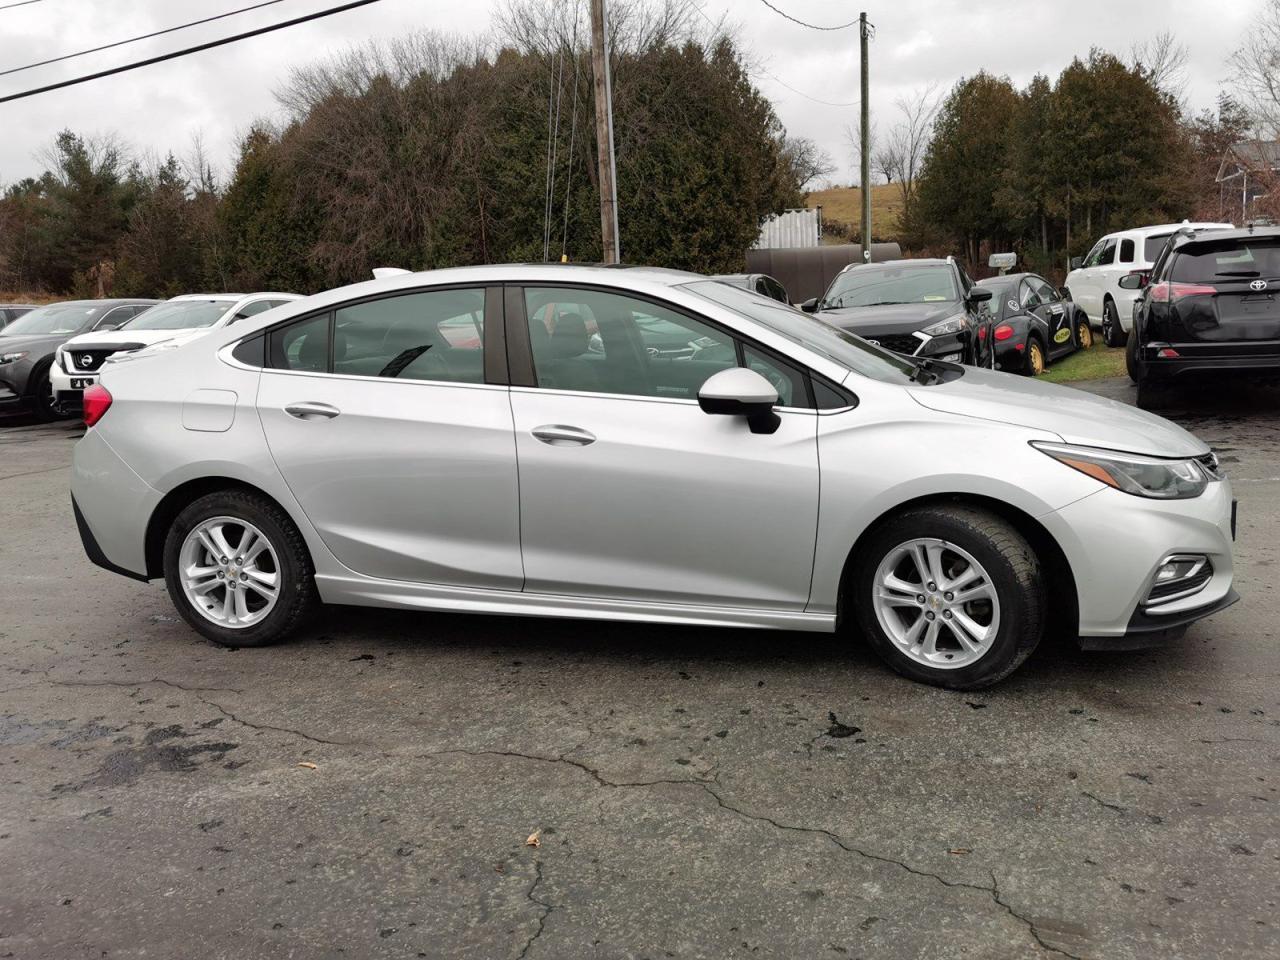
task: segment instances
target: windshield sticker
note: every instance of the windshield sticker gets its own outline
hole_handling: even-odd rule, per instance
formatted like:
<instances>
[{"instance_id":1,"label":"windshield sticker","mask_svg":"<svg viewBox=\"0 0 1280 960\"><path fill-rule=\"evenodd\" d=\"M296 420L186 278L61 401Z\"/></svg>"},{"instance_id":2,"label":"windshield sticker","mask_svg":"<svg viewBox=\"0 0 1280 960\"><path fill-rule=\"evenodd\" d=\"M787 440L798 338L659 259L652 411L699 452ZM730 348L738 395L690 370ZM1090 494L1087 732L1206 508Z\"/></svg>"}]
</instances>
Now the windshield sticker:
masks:
<instances>
[{"instance_id":1,"label":"windshield sticker","mask_svg":"<svg viewBox=\"0 0 1280 960\"><path fill-rule=\"evenodd\" d=\"M938 295L926 295L922 298L924 302L932 302L943 301L948 298Z\"/></svg>"}]
</instances>

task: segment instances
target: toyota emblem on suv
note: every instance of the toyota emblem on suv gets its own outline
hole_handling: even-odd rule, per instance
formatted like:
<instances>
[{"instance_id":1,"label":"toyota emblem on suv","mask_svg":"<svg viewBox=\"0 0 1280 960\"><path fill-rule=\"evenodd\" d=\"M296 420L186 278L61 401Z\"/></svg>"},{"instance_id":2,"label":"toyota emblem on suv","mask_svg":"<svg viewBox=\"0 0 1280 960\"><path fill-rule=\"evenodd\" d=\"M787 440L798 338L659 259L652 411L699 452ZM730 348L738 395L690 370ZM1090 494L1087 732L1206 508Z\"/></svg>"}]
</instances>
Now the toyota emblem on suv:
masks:
<instances>
[{"instance_id":1,"label":"toyota emblem on suv","mask_svg":"<svg viewBox=\"0 0 1280 960\"><path fill-rule=\"evenodd\" d=\"M1250 282L1250 289L1257 291L1267 290L1268 286L1268 281L1264 279L1257 279Z\"/></svg>"}]
</instances>

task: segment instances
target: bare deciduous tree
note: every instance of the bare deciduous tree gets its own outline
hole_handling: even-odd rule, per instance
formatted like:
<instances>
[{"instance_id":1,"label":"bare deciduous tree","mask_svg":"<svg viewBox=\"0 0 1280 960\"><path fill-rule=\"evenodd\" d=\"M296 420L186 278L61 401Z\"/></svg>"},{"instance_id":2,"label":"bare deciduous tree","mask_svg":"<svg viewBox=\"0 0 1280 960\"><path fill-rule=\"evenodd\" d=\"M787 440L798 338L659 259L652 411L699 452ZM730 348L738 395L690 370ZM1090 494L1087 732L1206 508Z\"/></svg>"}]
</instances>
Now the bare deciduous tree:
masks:
<instances>
[{"instance_id":1,"label":"bare deciduous tree","mask_svg":"<svg viewBox=\"0 0 1280 960\"><path fill-rule=\"evenodd\" d=\"M1133 67L1141 72L1159 90L1179 102L1183 101L1187 83L1186 70L1189 54L1187 47L1177 39L1173 32L1165 30L1146 41L1133 44L1130 53L1130 60Z\"/></svg>"},{"instance_id":2,"label":"bare deciduous tree","mask_svg":"<svg viewBox=\"0 0 1280 960\"><path fill-rule=\"evenodd\" d=\"M1257 132L1265 136L1280 139L1280 0L1266 0L1261 13L1250 20L1250 31L1241 45L1230 58L1237 95L1250 110Z\"/></svg>"},{"instance_id":3,"label":"bare deciduous tree","mask_svg":"<svg viewBox=\"0 0 1280 960\"><path fill-rule=\"evenodd\" d=\"M916 185L932 135L934 121L941 103L936 84L930 84L895 100L900 117L876 153L877 164L888 182L897 182L902 205L902 220L907 220L915 201Z\"/></svg>"}]
</instances>

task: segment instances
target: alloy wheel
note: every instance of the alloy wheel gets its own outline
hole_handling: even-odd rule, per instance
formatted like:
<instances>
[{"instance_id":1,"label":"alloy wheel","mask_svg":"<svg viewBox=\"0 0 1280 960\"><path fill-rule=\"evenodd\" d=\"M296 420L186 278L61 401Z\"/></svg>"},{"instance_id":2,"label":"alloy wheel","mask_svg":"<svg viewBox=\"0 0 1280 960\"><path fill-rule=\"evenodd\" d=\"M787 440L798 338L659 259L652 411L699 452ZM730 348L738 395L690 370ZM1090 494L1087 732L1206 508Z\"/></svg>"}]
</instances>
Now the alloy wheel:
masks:
<instances>
[{"instance_id":1,"label":"alloy wheel","mask_svg":"<svg viewBox=\"0 0 1280 960\"><path fill-rule=\"evenodd\" d=\"M1091 348L1093 344L1092 331L1087 321L1080 323L1078 330L1079 349L1086 350Z\"/></svg>"},{"instance_id":2,"label":"alloy wheel","mask_svg":"<svg viewBox=\"0 0 1280 960\"><path fill-rule=\"evenodd\" d=\"M271 612L279 598L281 566L275 547L258 527L244 520L228 516L220 516L201 521L186 537L179 551L179 576L183 593L194 609L207 619L220 626L235 629L246 628L259 622Z\"/></svg>"},{"instance_id":3,"label":"alloy wheel","mask_svg":"<svg viewBox=\"0 0 1280 960\"><path fill-rule=\"evenodd\" d=\"M875 573L873 604L878 623L895 645L906 657L928 667L954 669L974 664L990 650L1000 626L1000 602L990 576L974 556L950 541L933 538L916 538L903 543L889 551Z\"/></svg>"},{"instance_id":4,"label":"alloy wheel","mask_svg":"<svg viewBox=\"0 0 1280 960\"><path fill-rule=\"evenodd\" d=\"M1028 346L1028 355L1031 372L1033 376L1038 376L1044 372L1045 368L1045 361L1043 351L1038 342L1033 339Z\"/></svg>"}]
</instances>

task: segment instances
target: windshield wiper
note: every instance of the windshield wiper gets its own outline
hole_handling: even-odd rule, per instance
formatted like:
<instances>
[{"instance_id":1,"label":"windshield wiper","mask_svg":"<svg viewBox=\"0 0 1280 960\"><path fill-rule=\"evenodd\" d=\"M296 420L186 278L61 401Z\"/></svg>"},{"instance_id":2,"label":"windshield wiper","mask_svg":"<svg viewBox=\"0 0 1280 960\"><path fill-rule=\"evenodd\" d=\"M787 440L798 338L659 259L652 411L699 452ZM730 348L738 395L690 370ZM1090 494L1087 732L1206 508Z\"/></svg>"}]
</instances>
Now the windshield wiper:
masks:
<instances>
[{"instance_id":1,"label":"windshield wiper","mask_svg":"<svg viewBox=\"0 0 1280 960\"><path fill-rule=\"evenodd\" d=\"M1259 271L1253 270L1242 270L1240 271L1222 271L1215 274L1216 276L1225 277L1256 277L1260 276Z\"/></svg>"},{"instance_id":2,"label":"windshield wiper","mask_svg":"<svg viewBox=\"0 0 1280 960\"><path fill-rule=\"evenodd\" d=\"M934 370L933 363L930 359L921 357L909 357L907 361L915 363L915 370L908 376L909 382L918 382L926 386L931 384L924 383L921 377L927 375L932 378L930 383L939 381L942 379L940 374Z\"/></svg>"}]
</instances>

